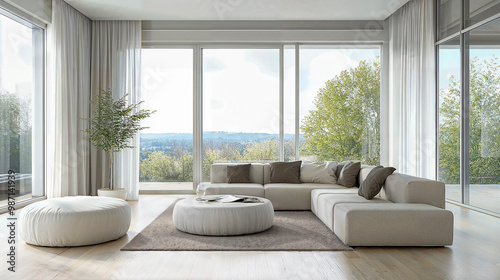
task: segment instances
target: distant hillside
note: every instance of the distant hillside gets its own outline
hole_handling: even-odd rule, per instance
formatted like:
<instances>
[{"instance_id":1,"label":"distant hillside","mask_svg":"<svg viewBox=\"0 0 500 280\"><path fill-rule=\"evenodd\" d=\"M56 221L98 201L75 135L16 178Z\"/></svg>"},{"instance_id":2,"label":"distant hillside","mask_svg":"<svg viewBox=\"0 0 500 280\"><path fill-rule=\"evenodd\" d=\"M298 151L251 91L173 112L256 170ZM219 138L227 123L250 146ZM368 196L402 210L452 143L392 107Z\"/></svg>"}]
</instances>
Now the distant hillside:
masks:
<instances>
[{"instance_id":1,"label":"distant hillside","mask_svg":"<svg viewBox=\"0 0 500 280\"><path fill-rule=\"evenodd\" d=\"M250 141L255 142L260 142L270 138L279 138L279 134L253 133L240 133L218 132L206 132L202 135L204 140L223 140L233 142L246 142ZM148 139L179 140L192 141L192 133L141 133L140 138L145 140ZM285 140L293 140L293 134L285 134L284 136Z\"/></svg>"}]
</instances>

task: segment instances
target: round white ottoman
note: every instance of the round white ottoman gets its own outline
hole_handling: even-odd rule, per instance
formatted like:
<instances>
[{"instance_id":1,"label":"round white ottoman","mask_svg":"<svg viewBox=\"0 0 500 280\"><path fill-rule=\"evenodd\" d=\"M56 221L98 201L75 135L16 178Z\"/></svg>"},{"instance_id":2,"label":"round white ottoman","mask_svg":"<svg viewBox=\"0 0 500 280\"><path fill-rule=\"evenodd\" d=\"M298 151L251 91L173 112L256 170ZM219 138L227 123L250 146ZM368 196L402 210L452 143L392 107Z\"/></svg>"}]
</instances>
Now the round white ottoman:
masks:
<instances>
[{"instance_id":1,"label":"round white ottoman","mask_svg":"<svg viewBox=\"0 0 500 280\"><path fill-rule=\"evenodd\" d=\"M19 218L20 235L27 243L40 246L62 247L71 246L79 246L97 244L117 239L126 234L129 228L131 219L131 213L129 204L123 200L115 198L103 197L76 196L50 199L28 205L21 210Z\"/></svg>"},{"instance_id":2,"label":"round white ottoman","mask_svg":"<svg viewBox=\"0 0 500 280\"><path fill-rule=\"evenodd\" d=\"M184 232L200 235L212 235L216 236L235 235L249 234L264 231L272 226L274 217L274 210L272 204L268 199L260 198L265 203L232 203L210 202L197 202L194 197L181 200L175 205L173 213L173 221L176 228Z\"/></svg>"}]
</instances>

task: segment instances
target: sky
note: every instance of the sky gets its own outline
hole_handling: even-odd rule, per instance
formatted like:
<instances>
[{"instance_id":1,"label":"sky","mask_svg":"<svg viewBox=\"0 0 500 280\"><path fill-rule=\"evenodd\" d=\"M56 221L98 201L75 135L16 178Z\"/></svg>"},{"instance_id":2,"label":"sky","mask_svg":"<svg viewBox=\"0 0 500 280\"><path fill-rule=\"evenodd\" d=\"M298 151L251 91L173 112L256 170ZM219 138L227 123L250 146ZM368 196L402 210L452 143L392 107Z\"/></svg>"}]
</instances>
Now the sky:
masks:
<instances>
[{"instance_id":1,"label":"sky","mask_svg":"<svg viewBox=\"0 0 500 280\"><path fill-rule=\"evenodd\" d=\"M14 93L22 94L24 98L31 98L32 74L32 29L2 15L0 15L0 44L0 71L0 88L9 92Z\"/></svg>"},{"instance_id":2,"label":"sky","mask_svg":"<svg viewBox=\"0 0 500 280\"><path fill-rule=\"evenodd\" d=\"M279 134L279 49L203 49L203 104L204 116L203 121L204 131L246 132ZM145 108L157 110L157 113L143 123L151 128L144 133L192 133L193 115L193 62L192 57L193 49L142 49L142 91ZM346 69L357 66L361 60L374 59L381 54L378 46L360 49L355 48L316 46L308 46L300 49L300 118L304 117L314 107L312 102L319 88L324 86L325 82ZM286 48L284 55L284 97L285 133L294 133L295 83L295 56L294 49Z\"/></svg>"}]
</instances>

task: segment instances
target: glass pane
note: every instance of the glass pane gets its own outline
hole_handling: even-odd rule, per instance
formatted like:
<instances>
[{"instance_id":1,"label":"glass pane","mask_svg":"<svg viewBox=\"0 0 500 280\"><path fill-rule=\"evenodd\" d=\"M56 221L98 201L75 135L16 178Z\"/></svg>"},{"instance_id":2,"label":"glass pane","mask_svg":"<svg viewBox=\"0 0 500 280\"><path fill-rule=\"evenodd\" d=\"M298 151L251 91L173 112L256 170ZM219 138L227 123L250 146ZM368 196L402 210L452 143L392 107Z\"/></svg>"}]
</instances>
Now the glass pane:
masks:
<instances>
[{"instance_id":1,"label":"glass pane","mask_svg":"<svg viewBox=\"0 0 500 280\"><path fill-rule=\"evenodd\" d=\"M500 213L500 19L469 32L470 50L470 70L469 74L470 84L469 90L470 94L470 132L469 137L470 145L469 149L470 157L470 204L485 209Z\"/></svg>"},{"instance_id":2,"label":"glass pane","mask_svg":"<svg viewBox=\"0 0 500 280\"><path fill-rule=\"evenodd\" d=\"M439 0L438 11L438 24L439 26L438 39L442 39L447 37L459 31L460 31L461 11L462 0Z\"/></svg>"},{"instance_id":3,"label":"glass pane","mask_svg":"<svg viewBox=\"0 0 500 280\"><path fill-rule=\"evenodd\" d=\"M457 201L461 201L460 182L460 102L460 66L461 62L459 37L439 46L439 62L438 71L439 79L438 83L439 87L439 180L446 184L446 198Z\"/></svg>"},{"instance_id":4,"label":"glass pane","mask_svg":"<svg viewBox=\"0 0 500 280\"><path fill-rule=\"evenodd\" d=\"M469 17L465 21L466 27L470 26L488 18L497 14L500 13L500 0L468 0L469 4Z\"/></svg>"},{"instance_id":5,"label":"glass pane","mask_svg":"<svg viewBox=\"0 0 500 280\"><path fill-rule=\"evenodd\" d=\"M29 27L3 15L0 15L0 206L6 205L8 197L13 197L18 201L44 195L43 172L43 83L41 79L43 75L43 29ZM9 189L8 178L9 169L15 172L15 178Z\"/></svg>"},{"instance_id":6,"label":"glass pane","mask_svg":"<svg viewBox=\"0 0 500 280\"><path fill-rule=\"evenodd\" d=\"M141 189L150 189L154 190L163 189L180 189L193 190L193 172L193 49L142 49L142 82L143 108L158 111L150 118L145 120L143 124L150 128L141 132L140 157L140 182L149 182L141 184Z\"/></svg>"},{"instance_id":7,"label":"glass pane","mask_svg":"<svg viewBox=\"0 0 500 280\"><path fill-rule=\"evenodd\" d=\"M315 46L300 46L300 132L301 136L300 149L300 158L304 160L318 161L331 160L341 161L348 160L361 160L363 164L378 165L380 160L380 48L376 46Z\"/></svg>"},{"instance_id":8,"label":"glass pane","mask_svg":"<svg viewBox=\"0 0 500 280\"><path fill-rule=\"evenodd\" d=\"M203 168L203 181L210 181L210 166L215 162L259 162L274 161L279 159L279 49L203 49L203 56Z\"/></svg>"},{"instance_id":9,"label":"glass pane","mask_svg":"<svg viewBox=\"0 0 500 280\"><path fill-rule=\"evenodd\" d=\"M296 97L295 90L295 45L285 45L284 48L284 134L284 161L295 161L295 130L296 126L295 121L295 101Z\"/></svg>"}]
</instances>

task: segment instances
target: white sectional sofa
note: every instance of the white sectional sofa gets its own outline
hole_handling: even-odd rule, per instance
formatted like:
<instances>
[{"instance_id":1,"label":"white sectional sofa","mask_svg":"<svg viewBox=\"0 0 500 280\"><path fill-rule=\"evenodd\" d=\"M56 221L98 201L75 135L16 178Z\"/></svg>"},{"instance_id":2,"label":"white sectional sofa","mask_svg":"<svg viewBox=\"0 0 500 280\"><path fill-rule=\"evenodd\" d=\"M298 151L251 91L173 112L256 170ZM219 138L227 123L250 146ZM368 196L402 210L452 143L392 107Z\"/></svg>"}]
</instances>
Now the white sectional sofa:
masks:
<instances>
[{"instance_id":1,"label":"white sectional sofa","mask_svg":"<svg viewBox=\"0 0 500 280\"><path fill-rule=\"evenodd\" d=\"M357 187L349 188L336 184L322 184L310 183L292 184L270 183L270 164L252 163L250 167L250 183L227 183L226 170L228 163L217 163L212 165L211 176L211 183L199 186L205 189L207 195L225 194L246 195L264 197L271 201L275 210L310 210L347 245L352 246L438 246L453 245L453 214L445 209L445 186L442 182L396 173L388 176L379 195L371 200L359 196ZM358 176L358 185L363 182L373 166L362 166Z\"/></svg>"}]
</instances>

